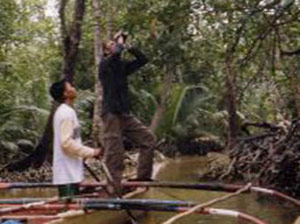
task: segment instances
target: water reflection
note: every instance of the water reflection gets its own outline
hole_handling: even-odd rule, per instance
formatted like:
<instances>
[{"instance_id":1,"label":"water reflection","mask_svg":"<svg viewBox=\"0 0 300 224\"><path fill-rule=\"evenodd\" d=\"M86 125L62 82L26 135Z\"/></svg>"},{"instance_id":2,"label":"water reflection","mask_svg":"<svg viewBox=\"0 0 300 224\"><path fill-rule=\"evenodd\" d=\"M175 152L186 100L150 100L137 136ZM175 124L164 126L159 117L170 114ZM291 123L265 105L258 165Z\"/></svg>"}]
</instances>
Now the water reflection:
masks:
<instances>
[{"instance_id":1,"label":"water reflection","mask_svg":"<svg viewBox=\"0 0 300 224\"><path fill-rule=\"evenodd\" d=\"M259 218L271 224L292 224L296 217L300 215L300 211L295 208L293 209L289 206L283 206L282 202L268 199L259 199L256 194L250 193L252 194L244 194L214 205L213 208L225 208L247 213L248 214ZM207 163L207 159L204 157L185 157L169 163L164 166L157 175L156 179L167 181L193 182L198 181L198 173ZM173 200L184 200L199 201L200 204L222 196L227 193L194 190L172 189L152 189L149 193L149 197L154 198ZM230 217L206 215L192 215L179 220L177 224L189 224L193 223L200 224L208 223L219 224L242 224L247 222L235 219ZM160 224L176 214L174 213L153 212L143 219L141 223L144 224Z\"/></svg>"}]
</instances>

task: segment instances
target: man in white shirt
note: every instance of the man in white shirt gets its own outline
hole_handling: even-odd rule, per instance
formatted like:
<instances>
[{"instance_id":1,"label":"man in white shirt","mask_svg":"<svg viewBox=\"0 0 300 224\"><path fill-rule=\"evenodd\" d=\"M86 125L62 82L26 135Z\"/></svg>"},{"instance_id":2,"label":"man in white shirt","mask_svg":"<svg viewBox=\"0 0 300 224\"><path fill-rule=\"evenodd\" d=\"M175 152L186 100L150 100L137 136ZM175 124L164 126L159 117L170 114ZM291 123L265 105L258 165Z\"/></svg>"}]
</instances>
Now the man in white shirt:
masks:
<instances>
[{"instance_id":1,"label":"man in white shirt","mask_svg":"<svg viewBox=\"0 0 300 224\"><path fill-rule=\"evenodd\" d=\"M76 96L76 90L70 83L65 80L62 80L53 84L50 89L50 93L54 100L60 104L56 110L53 119L53 184L58 185L59 195L60 197L65 196L70 196L79 194L79 183L83 181L83 158L90 158L100 156L100 149L94 149L83 145L80 138L79 123L76 113L73 107L73 103Z\"/></svg>"}]
</instances>

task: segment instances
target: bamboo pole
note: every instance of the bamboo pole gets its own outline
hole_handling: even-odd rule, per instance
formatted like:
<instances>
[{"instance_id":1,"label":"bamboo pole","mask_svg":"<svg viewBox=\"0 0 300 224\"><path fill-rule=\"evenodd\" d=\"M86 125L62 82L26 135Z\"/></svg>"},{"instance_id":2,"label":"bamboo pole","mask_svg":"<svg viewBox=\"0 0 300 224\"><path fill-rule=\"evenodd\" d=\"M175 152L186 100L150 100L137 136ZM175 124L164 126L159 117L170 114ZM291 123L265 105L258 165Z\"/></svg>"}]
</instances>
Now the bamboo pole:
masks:
<instances>
[{"instance_id":1,"label":"bamboo pole","mask_svg":"<svg viewBox=\"0 0 300 224\"><path fill-rule=\"evenodd\" d=\"M224 201L228 199L236 196L240 194L249 190L252 184L250 183L243 188L242 188L235 192L230 194L228 194L222 197L214 199L208 202L200 204L195 206L189 210L185 212L172 217L162 224L172 224L178 220L188 215L192 214L196 211L217 203L220 202Z\"/></svg>"},{"instance_id":2,"label":"bamboo pole","mask_svg":"<svg viewBox=\"0 0 300 224\"><path fill-rule=\"evenodd\" d=\"M104 172L105 175L108 182L114 189L115 195L118 199L122 199L122 193L121 193L119 188L115 183L109 171L104 162L101 162L101 167ZM87 170L97 182L100 182L100 179L87 164L84 160L83 164L84 166ZM125 211L129 217L132 224L138 224L136 217L135 217L129 209L125 209ZM108 185L103 189L105 189L109 195L112 195L108 189Z\"/></svg>"},{"instance_id":3,"label":"bamboo pole","mask_svg":"<svg viewBox=\"0 0 300 224\"><path fill-rule=\"evenodd\" d=\"M81 196L88 196L95 195L92 193L90 194L86 194L73 196L59 197L57 196L45 199L37 200L29 203L21 204L17 206L12 206L0 209L0 216L4 215L5 214L18 212L24 210L28 210L36 208L45 206L47 204L59 202L59 201L67 203L68 201Z\"/></svg>"},{"instance_id":4,"label":"bamboo pole","mask_svg":"<svg viewBox=\"0 0 300 224\"><path fill-rule=\"evenodd\" d=\"M4 215L6 216L1 216L0 220L1 222L1 219L9 220L13 219L14 220L35 220L37 219L46 221L47 219L47 221L56 219L61 218L56 215Z\"/></svg>"},{"instance_id":5,"label":"bamboo pole","mask_svg":"<svg viewBox=\"0 0 300 224\"><path fill-rule=\"evenodd\" d=\"M232 210L225 209L211 208L205 208L203 209L194 210L192 214L199 214L212 215L227 216L235 218L249 221L250 223L259 224L267 224L267 223L257 218L250 215ZM143 204L133 206L130 204L132 210L147 211L173 212L186 212L190 211L191 207L172 205L159 205L155 204L141 205ZM126 205L114 204L110 203L106 204L100 204L94 204L86 205L74 204L69 208L75 209L79 209L70 214L69 211L67 217L78 216L78 214L83 215L82 209L105 210L115 210L117 211L126 209ZM35 219L39 219L40 217L51 218L51 219L64 218L64 213L60 213L56 215L29 215L23 214L19 215L1 216L3 218L11 217L12 218L21 220L22 219L26 219L30 220ZM43 207L33 207L31 211L46 209L51 209L66 208L65 205L46 205Z\"/></svg>"},{"instance_id":6,"label":"bamboo pole","mask_svg":"<svg viewBox=\"0 0 300 224\"><path fill-rule=\"evenodd\" d=\"M169 200L149 199L118 199L114 198L104 199L99 198L93 199L80 198L76 198L71 201L72 202L64 201L57 202L57 203L65 205L66 204L78 204L83 205L104 204L113 204L129 206L132 205L160 205L181 206L186 206L190 207L195 205L199 203L190 201L173 200ZM16 199L18 200L11 199L13 200L5 199L0 201L0 204L19 205L21 204L26 205L24 204L36 203L42 201L47 201L47 199L39 198L38 199L32 198L25 198L23 199Z\"/></svg>"},{"instance_id":7,"label":"bamboo pole","mask_svg":"<svg viewBox=\"0 0 300 224\"><path fill-rule=\"evenodd\" d=\"M223 192L234 192L244 187L243 185L226 184L218 183L192 183L170 182L136 182L132 181L127 182L122 182L122 186L135 187L141 187L164 188L173 188L177 189L178 188L194 190L222 191ZM280 199L288 201L299 207L300 207L300 201L296 199L277 191L270 189L263 188L254 186L247 191L242 193L256 192L269 195L274 196ZM12 189L35 188L49 188L58 187L50 183L0 183L0 190ZM82 187L106 187L108 182L95 182L93 183L89 183L81 184Z\"/></svg>"}]
</instances>

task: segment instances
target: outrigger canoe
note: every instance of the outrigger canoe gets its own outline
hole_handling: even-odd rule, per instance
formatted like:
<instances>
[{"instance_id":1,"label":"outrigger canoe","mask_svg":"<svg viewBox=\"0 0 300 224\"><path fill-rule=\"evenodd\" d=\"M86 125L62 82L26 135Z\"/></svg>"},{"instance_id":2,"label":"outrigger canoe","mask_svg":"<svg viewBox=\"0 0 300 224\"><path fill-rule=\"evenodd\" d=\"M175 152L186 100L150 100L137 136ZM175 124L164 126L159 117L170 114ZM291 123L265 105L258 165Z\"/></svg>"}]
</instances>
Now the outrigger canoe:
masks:
<instances>
[{"instance_id":1,"label":"outrigger canoe","mask_svg":"<svg viewBox=\"0 0 300 224\"><path fill-rule=\"evenodd\" d=\"M124 196L124 199L107 199L98 197L80 198L72 199L72 202L61 202L57 203L57 199L52 201L41 199L21 199L17 200L9 199L0 199L0 216L3 221L10 219L24 220L29 224L38 224L42 223L55 224L61 223L64 224L74 224L78 223L97 224L116 223L120 224L128 222L129 218L128 211L135 217L146 211L184 212L190 209L197 204L196 202L182 201L171 201L152 199L147 199L147 189L150 187L154 188L156 187L179 188L234 192L239 189L243 189L243 186L235 185L212 184L204 183L189 184L185 183L151 182L140 182L136 183L132 182L123 182L124 185L130 187L140 187L134 191ZM207 214L227 216L249 221L249 223L262 224L267 224L255 217L236 211L223 209L205 208L199 210L195 210L195 214ZM279 198L290 202L298 207L300 206L300 201L283 194L279 192L258 187L250 187L243 193L257 192L275 196ZM2 189L42 187L54 187L53 185L46 183L25 184L15 183L5 185L7 186L2 185ZM87 185L94 187L105 187L105 183L96 183ZM21 204L24 209L18 210ZM14 211L10 214L6 211ZM110 210L118 210L116 211L108 211Z\"/></svg>"},{"instance_id":2,"label":"outrigger canoe","mask_svg":"<svg viewBox=\"0 0 300 224\"><path fill-rule=\"evenodd\" d=\"M6 219L17 219L23 221L22 219L28 223L41 224L39 223L56 224L71 224L82 223L97 224L116 223L120 224L128 222L129 217L123 210L130 209L135 218L140 214L132 211L154 211L177 212L184 212L189 210L197 204L193 202L183 201L148 199L132 199L135 197L140 196L147 191L144 190L140 191L136 191L127 195L131 199L90 199L92 198L85 199L79 198L72 202L67 204L51 204L39 207L39 203L36 208L33 204L38 202L38 199L24 200L27 205L32 204L33 208L28 208L28 212L31 211L39 212L48 210L53 211L56 209L67 209L71 209L67 212L65 212L55 215L37 215L33 216L22 214L11 216L7 216ZM228 216L243 220L246 220L251 223L258 224L266 224L265 222L255 217L243 213L225 209L204 208L202 209L196 210L192 213L199 214L207 214ZM83 208L88 210L93 209L95 211L87 212L80 210L73 210L73 209ZM105 211L110 209L118 211ZM12 205L8 200L6 203ZM18 204L21 201L14 201Z\"/></svg>"},{"instance_id":3,"label":"outrigger canoe","mask_svg":"<svg viewBox=\"0 0 300 224\"><path fill-rule=\"evenodd\" d=\"M111 224L115 223L122 224L128 223L130 219L129 215L127 214L126 210L119 210L115 211L109 210L104 208L104 210L91 210L87 212L83 210L76 211L72 212L73 211L68 211L64 213L59 214L60 218L47 223L56 224L81 224L85 223L90 224ZM134 191L123 196L124 199L144 198L147 191L147 189L145 188L141 188ZM144 212L130 210L131 214L135 217L141 216ZM116 200L120 200L122 199L118 199Z\"/></svg>"},{"instance_id":4,"label":"outrigger canoe","mask_svg":"<svg viewBox=\"0 0 300 224\"><path fill-rule=\"evenodd\" d=\"M24 224L56 224L60 223L67 224L84 224L82 223L91 224L110 224L115 223L122 224L128 222L129 218L126 210L110 211L109 208L97 209L87 209L82 206L82 202L91 200L96 198L91 196L86 198L78 198L77 203L74 199L74 203L58 201L57 198L46 199L32 198L29 200L25 198L21 199L3 199L0 205L0 210L4 212L0 215L0 223L2 223L9 220ZM126 194L120 199L115 199L115 200L143 198L147 190L146 188L139 188L132 192ZM141 216L143 212L135 211L131 214L135 217ZM101 192L101 198L108 198L108 196L103 196L104 192ZM8 207L13 212L5 212ZM13 209L18 207L19 211ZM8 203L2 203L6 200Z\"/></svg>"}]
</instances>

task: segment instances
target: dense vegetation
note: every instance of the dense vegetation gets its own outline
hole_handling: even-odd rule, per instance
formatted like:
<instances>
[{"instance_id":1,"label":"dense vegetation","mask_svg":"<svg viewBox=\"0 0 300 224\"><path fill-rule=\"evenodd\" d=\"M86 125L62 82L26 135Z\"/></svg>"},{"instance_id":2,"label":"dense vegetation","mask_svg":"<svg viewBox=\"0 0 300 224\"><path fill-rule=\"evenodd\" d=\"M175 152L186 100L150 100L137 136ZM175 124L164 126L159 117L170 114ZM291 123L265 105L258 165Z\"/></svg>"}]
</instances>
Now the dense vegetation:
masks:
<instances>
[{"instance_id":1,"label":"dense vegetation","mask_svg":"<svg viewBox=\"0 0 300 224\"><path fill-rule=\"evenodd\" d=\"M296 119L300 114L300 97L299 64L297 60L300 54L300 27L299 22L300 4L299 0L152 0L148 1L132 0L109 1L105 0L85 0L86 8L82 28L82 34L75 66L74 84L80 91L76 107L80 113L83 128L82 133L85 140L91 139L93 128L92 122L95 99L94 89L96 80L94 55L94 27L98 24L101 32L99 37L102 41L119 29L129 31L129 41L139 46L145 51L151 62L136 75L132 76L130 88L134 104L134 113L154 130L159 138L175 144L175 151L194 142L208 139L218 145L233 148L238 137L245 135L241 128L245 122L257 123L264 122L274 124L286 120ZM77 1L15 0L1 0L0 11L0 160L2 164L31 152L43 133L51 105L48 90L50 83L61 77L64 58L62 41L63 35L58 11L60 2L66 2L66 23L72 21L72 3ZM95 3L99 3L100 11L96 18L93 7ZM55 8L49 8L49 3L54 3Z\"/></svg>"}]
</instances>

